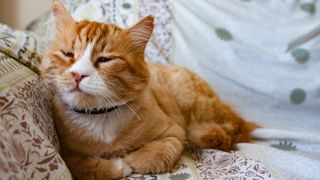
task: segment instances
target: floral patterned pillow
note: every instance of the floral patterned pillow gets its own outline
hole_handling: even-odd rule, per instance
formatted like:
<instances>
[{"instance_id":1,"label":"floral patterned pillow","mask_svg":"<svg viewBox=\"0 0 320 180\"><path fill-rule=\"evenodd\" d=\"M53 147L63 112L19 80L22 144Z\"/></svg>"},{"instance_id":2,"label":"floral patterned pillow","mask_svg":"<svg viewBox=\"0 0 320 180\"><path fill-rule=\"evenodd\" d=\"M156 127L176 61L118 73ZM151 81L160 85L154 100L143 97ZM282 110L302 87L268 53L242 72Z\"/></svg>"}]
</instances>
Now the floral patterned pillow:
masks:
<instances>
[{"instance_id":1,"label":"floral patterned pillow","mask_svg":"<svg viewBox=\"0 0 320 180\"><path fill-rule=\"evenodd\" d=\"M21 31L15 30L0 24L0 138L0 179L72 179L69 172L59 153L59 141L54 126L51 110L50 100L51 96L50 92L41 84L36 70L41 58L37 51L35 39Z\"/></svg>"}]
</instances>

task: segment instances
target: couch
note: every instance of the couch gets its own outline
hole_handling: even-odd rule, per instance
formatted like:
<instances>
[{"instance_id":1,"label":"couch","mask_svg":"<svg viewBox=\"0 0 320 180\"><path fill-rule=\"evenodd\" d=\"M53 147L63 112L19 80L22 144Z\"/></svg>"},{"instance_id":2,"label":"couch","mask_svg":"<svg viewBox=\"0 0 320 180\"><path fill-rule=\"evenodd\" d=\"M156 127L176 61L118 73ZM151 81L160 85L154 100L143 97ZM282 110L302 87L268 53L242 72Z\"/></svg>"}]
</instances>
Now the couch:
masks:
<instances>
[{"instance_id":1,"label":"couch","mask_svg":"<svg viewBox=\"0 0 320 180\"><path fill-rule=\"evenodd\" d=\"M220 179L320 179L320 119L319 82L315 76L320 68L317 58L319 54L319 24L316 20L320 18L320 14L316 11L320 8L320 2L277 0L256 1L252 0L219 0L215 1L205 0L194 1L169 0L62 0L76 20L86 19L109 23L114 23L124 28L132 25L140 18L150 14L155 16L155 30L146 52L146 58L151 61L166 64L175 64L192 69L205 79L215 88L219 95L244 117L263 126L252 133L255 139L254 143L239 143L234 151L227 152L211 149L198 149L191 151L186 150L172 172L158 175L134 174L126 178L134 180L143 179L157 180ZM17 30L1 24L0 31L0 179L72 179L71 174L60 155L59 139L54 126L51 110L51 94L40 81L38 69L42 56L52 37L53 28L52 17L49 12L28 25L27 30Z\"/></svg>"}]
</instances>

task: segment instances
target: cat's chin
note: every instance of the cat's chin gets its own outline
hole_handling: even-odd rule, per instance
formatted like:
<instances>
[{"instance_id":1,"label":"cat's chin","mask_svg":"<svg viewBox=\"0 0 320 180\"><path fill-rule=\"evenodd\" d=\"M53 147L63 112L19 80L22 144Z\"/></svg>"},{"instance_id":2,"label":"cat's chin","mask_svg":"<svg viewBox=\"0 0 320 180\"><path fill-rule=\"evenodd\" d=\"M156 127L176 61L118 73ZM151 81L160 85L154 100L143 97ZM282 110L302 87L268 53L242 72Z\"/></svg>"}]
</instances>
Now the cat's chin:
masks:
<instances>
[{"instance_id":1,"label":"cat's chin","mask_svg":"<svg viewBox=\"0 0 320 180\"><path fill-rule=\"evenodd\" d=\"M87 97L92 98L100 95L96 94L98 93L92 92L87 92L86 89L80 87L80 86L77 85L73 87L72 88L63 90L63 94L69 95L84 96L89 96Z\"/></svg>"},{"instance_id":2,"label":"cat's chin","mask_svg":"<svg viewBox=\"0 0 320 180\"><path fill-rule=\"evenodd\" d=\"M104 107L106 103L103 102L102 98L96 97L98 96L91 95L83 91L79 90L75 90L71 91L62 93L62 96L61 96L64 103L70 107L75 108L73 107L85 108L100 107Z\"/></svg>"},{"instance_id":3,"label":"cat's chin","mask_svg":"<svg viewBox=\"0 0 320 180\"><path fill-rule=\"evenodd\" d=\"M84 91L77 86L78 87L76 87L70 91L68 92L73 93L75 93L79 95L85 95L90 96L95 96L90 94L90 93Z\"/></svg>"},{"instance_id":4,"label":"cat's chin","mask_svg":"<svg viewBox=\"0 0 320 180\"><path fill-rule=\"evenodd\" d=\"M86 109L99 108L107 108L124 105L125 103L126 105L127 101L123 101L119 102L114 100L109 101L104 98L105 97L95 95L91 95L82 91L70 91L68 92L63 92L60 96L62 101L68 106L72 108L82 108Z\"/></svg>"}]
</instances>

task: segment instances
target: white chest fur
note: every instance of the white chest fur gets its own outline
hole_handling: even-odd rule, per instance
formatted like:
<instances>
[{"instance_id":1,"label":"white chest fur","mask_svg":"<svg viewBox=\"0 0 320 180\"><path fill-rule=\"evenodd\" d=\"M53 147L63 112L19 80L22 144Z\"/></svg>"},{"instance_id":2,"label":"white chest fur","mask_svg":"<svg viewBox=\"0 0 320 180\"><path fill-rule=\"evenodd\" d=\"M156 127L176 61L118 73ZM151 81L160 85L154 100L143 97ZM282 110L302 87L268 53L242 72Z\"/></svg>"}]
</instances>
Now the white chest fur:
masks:
<instances>
[{"instance_id":1,"label":"white chest fur","mask_svg":"<svg viewBox=\"0 0 320 180\"><path fill-rule=\"evenodd\" d=\"M122 129L128 122L132 117L132 113L128 112L126 107L120 107L110 112L103 114L90 115L78 113L73 111L69 111L68 115L69 114L72 120L78 127L83 128L86 130L88 135L97 140L108 143L112 143L117 137Z\"/></svg>"}]
</instances>

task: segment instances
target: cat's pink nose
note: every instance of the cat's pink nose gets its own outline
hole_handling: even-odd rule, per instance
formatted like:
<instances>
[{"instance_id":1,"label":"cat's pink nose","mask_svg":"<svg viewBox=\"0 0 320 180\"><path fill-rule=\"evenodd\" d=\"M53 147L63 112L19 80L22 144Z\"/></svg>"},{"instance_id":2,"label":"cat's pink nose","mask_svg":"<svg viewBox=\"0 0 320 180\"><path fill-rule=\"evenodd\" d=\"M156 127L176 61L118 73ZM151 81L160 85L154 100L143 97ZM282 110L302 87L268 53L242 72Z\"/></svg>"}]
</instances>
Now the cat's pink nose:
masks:
<instances>
[{"instance_id":1,"label":"cat's pink nose","mask_svg":"<svg viewBox=\"0 0 320 180\"><path fill-rule=\"evenodd\" d=\"M88 76L89 75L83 75L77 72L72 72L72 73L74 76L77 83L80 83L82 79Z\"/></svg>"}]
</instances>

